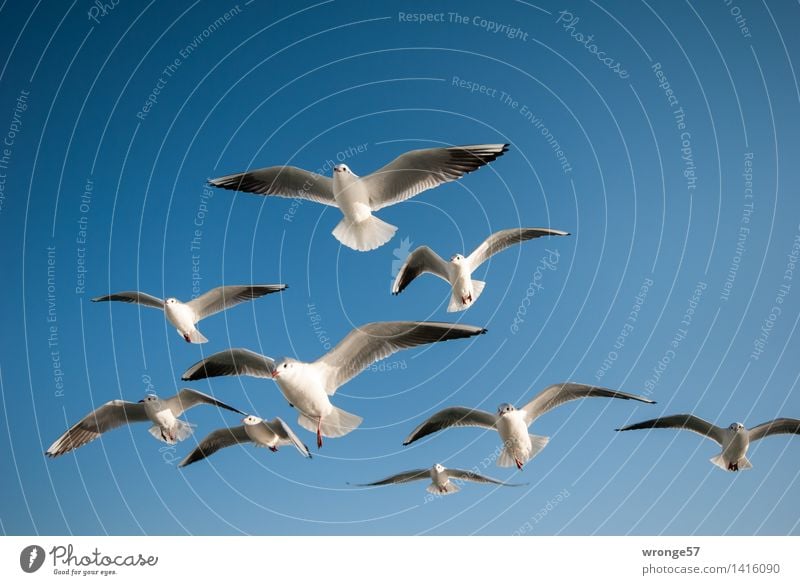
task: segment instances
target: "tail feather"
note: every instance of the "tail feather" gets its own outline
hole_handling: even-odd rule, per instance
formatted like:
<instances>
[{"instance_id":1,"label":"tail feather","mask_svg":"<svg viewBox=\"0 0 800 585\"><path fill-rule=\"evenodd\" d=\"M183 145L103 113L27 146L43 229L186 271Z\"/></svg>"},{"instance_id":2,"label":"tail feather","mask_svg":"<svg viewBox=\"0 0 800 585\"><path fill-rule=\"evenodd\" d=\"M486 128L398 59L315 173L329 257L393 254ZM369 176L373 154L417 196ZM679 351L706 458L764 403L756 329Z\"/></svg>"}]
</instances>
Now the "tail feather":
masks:
<instances>
[{"instance_id":1,"label":"tail feather","mask_svg":"<svg viewBox=\"0 0 800 585\"><path fill-rule=\"evenodd\" d=\"M433 482L427 486L426 491L432 494L437 495L447 495L452 494L457 492L461 489L451 481L448 481L443 487L439 487L436 483Z\"/></svg>"},{"instance_id":2,"label":"tail feather","mask_svg":"<svg viewBox=\"0 0 800 585\"><path fill-rule=\"evenodd\" d=\"M191 436L193 433L194 425L180 419L176 419L175 427L169 432L162 431L160 427L156 425L151 426L148 430L149 433L158 440L170 444L175 444L184 440Z\"/></svg>"},{"instance_id":3,"label":"tail feather","mask_svg":"<svg viewBox=\"0 0 800 585\"><path fill-rule=\"evenodd\" d=\"M508 445L504 447L497 461L497 466L502 467L510 467L519 466L517 462L519 458L519 463L523 464L535 457L549 442L549 437L539 436L530 434L531 450L526 454L519 454L516 456L509 450Z\"/></svg>"},{"instance_id":4,"label":"tail feather","mask_svg":"<svg viewBox=\"0 0 800 585\"><path fill-rule=\"evenodd\" d=\"M359 416L334 407L333 412L322 418L322 423L320 427L321 434L326 437L338 437L343 436L351 432L362 423L363 418ZM318 422L316 418L300 413L298 417L298 424L311 432L316 433Z\"/></svg>"},{"instance_id":5,"label":"tail feather","mask_svg":"<svg viewBox=\"0 0 800 585\"><path fill-rule=\"evenodd\" d=\"M345 217L341 220L332 233L344 246L360 251L368 251L379 247L391 240L398 228L381 220L373 215L359 222L354 222Z\"/></svg>"},{"instance_id":6,"label":"tail feather","mask_svg":"<svg viewBox=\"0 0 800 585\"><path fill-rule=\"evenodd\" d=\"M475 302L482 292L486 284L484 281L472 280L472 298L470 302L464 303L459 293L457 293L454 289L451 294L451 299L446 312L456 312L465 310L471 306Z\"/></svg>"},{"instance_id":7,"label":"tail feather","mask_svg":"<svg viewBox=\"0 0 800 585\"><path fill-rule=\"evenodd\" d=\"M208 342L208 340L198 329L194 329L187 334L189 342L196 344L200 344Z\"/></svg>"},{"instance_id":8,"label":"tail feather","mask_svg":"<svg viewBox=\"0 0 800 585\"><path fill-rule=\"evenodd\" d=\"M751 469L752 465L746 457L740 458L736 463L736 468L732 469L729 465L729 462L724 458L724 454L722 453L710 459L710 461L716 466L726 471L741 471Z\"/></svg>"}]
</instances>

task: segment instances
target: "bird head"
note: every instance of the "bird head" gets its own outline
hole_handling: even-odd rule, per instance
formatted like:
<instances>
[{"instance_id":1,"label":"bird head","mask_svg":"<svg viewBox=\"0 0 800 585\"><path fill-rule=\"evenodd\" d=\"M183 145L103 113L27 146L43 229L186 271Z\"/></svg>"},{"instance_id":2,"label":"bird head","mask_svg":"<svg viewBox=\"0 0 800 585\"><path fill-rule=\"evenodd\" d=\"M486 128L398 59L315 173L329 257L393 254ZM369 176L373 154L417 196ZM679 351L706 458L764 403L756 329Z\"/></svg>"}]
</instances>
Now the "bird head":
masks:
<instances>
[{"instance_id":1,"label":"bird head","mask_svg":"<svg viewBox=\"0 0 800 585\"><path fill-rule=\"evenodd\" d=\"M295 374L297 361L291 358L283 358L276 363L275 368L272 373L272 378L275 379L279 378L290 379Z\"/></svg>"},{"instance_id":2,"label":"bird head","mask_svg":"<svg viewBox=\"0 0 800 585\"><path fill-rule=\"evenodd\" d=\"M434 470L437 472L441 473L445 471L445 467L439 463L438 463L434 465Z\"/></svg>"},{"instance_id":3,"label":"bird head","mask_svg":"<svg viewBox=\"0 0 800 585\"><path fill-rule=\"evenodd\" d=\"M497 412L500 417L508 413L517 410L512 404L508 403L503 403L498 406Z\"/></svg>"},{"instance_id":4,"label":"bird head","mask_svg":"<svg viewBox=\"0 0 800 585\"><path fill-rule=\"evenodd\" d=\"M170 305L174 305L178 303L178 301L176 298L172 297L165 299L165 305L170 306Z\"/></svg>"},{"instance_id":5,"label":"bird head","mask_svg":"<svg viewBox=\"0 0 800 585\"><path fill-rule=\"evenodd\" d=\"M242 422L246 425L251 426L256 425L262 422L262 419L254 415L248 415L242 419Z\"/></svg>"},{"instance_id":6,"label":"bird head","mask_svg":"<svg viewBox=\"0 0 800 585\"><path fill-rule=\"evenodd\" d=\"M739 432L745 428L743 424L738 422L734 422L736 423L732 423L729 427L729 429L735 432Z\"/></svg>"},{"instance_id":7,"label":"bird head","mask_svg":"<svg viewBox=\"0 0 800 585\"><path fill-rule=\"evenodd\" d=\"M157 402L159 399L157 395L153 394L147 394L143 399L139 400L139 403L148 403Z\"/></svg>"},{"instance_id":8,"label":"bird head","mask_svg":"<svg viewBox=\"0 0 800 585\"><path fill-rule=\"evenodd\" d=\"M335 165L333 170L335 174L339 174L341 176L353 175L352 171L349 168L346 164L339 164Z\"/></svg>"},{"instance_id":9,"label":"bird head","mask_svg":"<svg viewBox=\"0 0 800 585\"><path fill-rule=\"evenodd\" d=\"M465 257L461 254L456 254L451 257L450 262L454 264L459 264L464 261Z\"/></svg>"}]
</instances>

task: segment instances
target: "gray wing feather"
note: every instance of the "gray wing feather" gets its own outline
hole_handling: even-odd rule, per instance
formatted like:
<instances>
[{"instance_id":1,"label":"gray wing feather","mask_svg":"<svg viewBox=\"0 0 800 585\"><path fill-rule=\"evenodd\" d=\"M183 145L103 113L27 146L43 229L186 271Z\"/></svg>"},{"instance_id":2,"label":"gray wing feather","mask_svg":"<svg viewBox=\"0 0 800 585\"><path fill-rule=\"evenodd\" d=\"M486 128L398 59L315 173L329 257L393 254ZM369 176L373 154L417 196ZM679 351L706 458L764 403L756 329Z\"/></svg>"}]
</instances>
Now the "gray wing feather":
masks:
<instances>
[{"instance_id":1,"label":"gray wing feather","mask_svg":"<svg viewBox=\"0 0 800 585\"><path fill-rule=\"evenodd\" d=\"M56 457L78 448L100 437L104 432L114 429L131 422L143 422L148 420L143 404L119 400L113 400L96 409L70 428L49 447L45 454L51 457Z\"/></svg>"},{"instance_id":2,"label":"gray wing feather","mask_svg":"<svg viewBox=\"0 0 800 585\"><path fill-rule=\"evenodd\" d=\"M320 368L326 379L326 391L332 395L339 386L351 379L373 363L403 349L436 342L469 337L484 333L487 329L459 324L427 322L375 322L353 330L333 349L313 363L315 367Z\"/></svg>"},{"instance_id":3,"label":"gray wing feather","mask_svg":"<svg viewBox=\"0 0 800 585\"><path fill-rule=\"evenodd\" d=\"M184 388L176 395L164 400L167 405L175 416L177 417L187 410L195 406L202 404L208 404L244 415L245 413L204 393L188 388Z\"/></svg>"},{"instance_id":4,"label":"gray wing feather","mask_svg":"<svg viewBox=\"0 0 800 585\"><path fill-rule=\"evenodd\" d=\"M749 438L751 442L758 440L771 435L782 434L800 434L800 420L788 418L779 418L756 426L749 430Z\"/></svg>"},{"instance_id":5,"label":"gray wing feather","mask_svg":"<svg viewBox=\"0 0 800 585\"><path fill-rule=\"evenodd\" d=\"M331 206L337 207L333 192L333 182L331 178L290 166L274 166L246 172L233 174L208 180L209 184L215 187L262 195L270 195L289 198L300 198Z\"/></svg>"},{"instance_id":6,"label":"gray wing feather","mask_svg":"<svg viewBox=\"0 0 800 585\"><path fill-rule=\"evenodd\" d=\"M566 236L571 234L564 231L545 228L513 228L499 231L491 235L472 252L467 259L472 270L475 269L495 254L513 245L532 239L544 236Z\"/></svg>"},{"instance_id":7,"label":"gray wing feather","mask_svg":"<svg viewBox=\"0 0 800 585\"><path fill-rule=\"evenodd\" d=\"M447 475L452 479L458 479L480 483L486 483L512 487L520 487L518 486L528 485L524 483L508 483L481 475L471 471L458 469L451 469L449 467L446 471Z\"/></svg>"},{"instance_id":8,"label":"gray wing feather","mask_svg":"<svg viewBox=\"0 0 800 585\"><path fill-rule=\"evenodd\" d=\"M288 287L283 284L270 284L268 285L238 285L217 287L186 303L194 310L198 320L219 312L235 305L261 297L265 295L282 291Z\"/></svg>"},{"instance_id":9,"label":"gray wing feather","mask_svg":"<svg viewBox=\"0 0 800 585\"><path fill-rule=\"evenodd\" d=\"M182 379L188 381L220 376L245 375L262 378L270 378L275 368L275 362L270 358L242 348L235 348L213 354L207 358L196 363L184 372Z\"/></svg>"},{"instance_id":10,"label":"gray wing feather","mask_svg":"<svg viewBox=\"0 0 800 585\"><path fill-rule=\"evenodd\" d=\"M634 400L646 403L653 404L652 400L637 395L589 385L566 382L549 386L523 407L526 415L526 422L530 425L536 418L560 405L573 400L591 397L615 398L627 400Z\"/></svg>"},{"instance_id":11,"label":"gray wing feather","mask_svg":"<svg viewBox=\"0 0 800 585\"><path fill-rule=\"evenodd\" d=\"M437 412L414 429L402 444L407 445L426 436L450 427L471 427L494 428L497 421L497 416L489 412L461 407L450 407Z\"/></svg>"},{"instance_id":12,"label":"gray wing feather","mask_svg":"<svg viewBox=\"0 0 800 585\"><path fill-rule=\"evenodd\" d=\"M426 479L430 479L430 469L420 469L404 472L394 475L388 477L378 481L364 484L353 484L362 487L373 486L377 486L406 483Z\"/></svg>"},{"instance_id":13,"label":"gray wing feather","mask_svg":"<svg viewBox=\"0 0 800 585\"><path fill-rule=\"evenodd\" d=\"M422 246L413 251L408 257L398 273L395 279L392 289L392 293L396 295L403 291L414 279L424 273L431 273L449 282L447 263L427 246Z\"/></svg>"},{"instance_id":14,"label":"gray wing feather","mask_svg":"<svg viewBox=\"0 0 800 585\"><path fill-rule=\"evenodd\" d=\"M221 449L242 443L251 442L243 425L238 427L226 428L216 430L207 435L198 445L179 465L179 467L184 467L209 456Z\"/></svg>"},{"instance_id":15,"label":"gray wing feather","mask_svg":"<svg viewBox=\"0 0 800 585\"><path fill-rule=\"evenodd\" d=\"M289 426L281 418L277 417L270 421L264 421L263 423L267 428L281 439L281 444L294 445L301 454L306 457L311 458L311 454L308 448L299 438Z\"/></svg>"},{"instance_id":16,"label":"gray wing feather","mask_svg":"<svg viewBox=\"0 0 800 585\"><path fill-rule=\"evenodd\" d=\"M648 420L623 427L615 430L621 431L647 429L654 428L668 428L689 430L713 440L721 445L724 438L724 430L700 418L690 414L680 414Z\"/></svg>"},{"instance_id":17,"label":"gray wing feather","mask_svg":"<svg viewBox=\"0 0 800 585\"><path fill-rule=\"evenodd\" d=\"M370 195L370 204L373 211L404 201L426 190L447 182L453 181L493 161L507 151L508 144L485 144L414 150L407 152L373 173L363 178Z\"/></svg>"},{"instance_id":18,"label":"gray wing feather","mask_svg":"<svg viewBox=\"0 0 800 585\"><path fill-rule=\"evenodd\" d=\"M119 301L119 302L134 303L149 307L164 310L164 302L163 300L148 294L136 291L123 291L108 295L92 298L92 302Z\"/></svg>"}]
</instances>

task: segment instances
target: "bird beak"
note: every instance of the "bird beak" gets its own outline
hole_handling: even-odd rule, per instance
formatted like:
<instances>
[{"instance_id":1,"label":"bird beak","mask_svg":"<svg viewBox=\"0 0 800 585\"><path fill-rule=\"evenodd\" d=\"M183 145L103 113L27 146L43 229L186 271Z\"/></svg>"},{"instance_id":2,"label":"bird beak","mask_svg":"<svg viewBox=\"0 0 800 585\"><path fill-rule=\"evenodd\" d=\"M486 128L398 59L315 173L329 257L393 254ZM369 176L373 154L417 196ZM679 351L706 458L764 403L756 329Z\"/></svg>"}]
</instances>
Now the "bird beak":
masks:
<instances>
[{"instance_id":1,"label":"bird beak","mask_svg":"<svg viewBox=\"0 0 800 585\"><path fill-rule=\"evenodd\" d=\"M272 379L274 379L278 378L279 374L279 371L276 369L275 371L274 369L271 375Z\"/></svg>"},{"instance_id":2,"label":"bird beak","mask_svg":"<svg viewBox=\"0 0 800 585\"><path fill-rule=\"evenodd\" d=\"M137 402L139 403L144 403L145 401L146 400L142 399Z\"/></svg>"}]
</instances>

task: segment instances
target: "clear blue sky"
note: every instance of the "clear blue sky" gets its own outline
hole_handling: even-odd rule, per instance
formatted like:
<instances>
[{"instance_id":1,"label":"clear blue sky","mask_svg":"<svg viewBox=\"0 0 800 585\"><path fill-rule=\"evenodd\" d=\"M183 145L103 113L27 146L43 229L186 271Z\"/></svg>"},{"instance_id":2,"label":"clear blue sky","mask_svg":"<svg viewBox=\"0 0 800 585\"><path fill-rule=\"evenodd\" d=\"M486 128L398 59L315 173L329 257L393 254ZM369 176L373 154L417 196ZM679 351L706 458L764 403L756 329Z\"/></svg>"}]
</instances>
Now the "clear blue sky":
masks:
<instances>
[{"instance_id":1,"label":"clear blue sky","mask_svg":"<svg viewBox=\"0 0 800 585\"><path fill-rule=\"evenodd\" d=\"M718 447L688 432L613 433L617 426L664 414L691 412L722 425L741 420L749 427L778 416L800 417L797 362L800 276L790 256L799 233L800 96L794 66L800 63L797 4L593 2L552 3L415 2L435 20L412 23L402 3L278 3L256 0L251 3L121 3L105 14L88 1L45 6L9 0L0 8L6 32L0 40L0 133L7 142L0 154L3 334L0 342L2 529L7 534L474 534L797 534L800 530L800 440L770 437L751 450L752 471L733 475L709 464ZM232 448L180 472L175 464L193 445L166 450L140 426L116 431L68 456L47 461L42 452L65 428L108 399L139 400L151 384L163 396L182 388L179 375L202 356L231 346L313 360L357 324L383 320L453 319L489 328L486 336L398 354L341 388L334 403L365 418L364 426L345 438L328 440L311 462L293 452ZM341 248L331 234L338 212L314 204L203 189L207 177L284 163L329 173L329 160L344 159L357 174L368 173L409 148L508 141L511 150L491 166L378 214L400 228L392 243L368 254ZM566 406L538 420L532 432L552 437L549 446L520 473L483 464L499 444L496 433L454 429L403 449L402 438L439 407L462 405L494 410L500 402L524 403L547 384L566 380L600 384L652 396L657 406L594 399ZM397 298L388 294L402 238L447 255L469 251L493 230L521 225L567 229L572 237L530 242L498 256L479 272L489 283L478 303L466 313L446 314L447 286L433 277L421 278ZM206 346L186 345L156 311L118 304L92 305L91 296L129 289L187 299L198 280L202 289L224 284L285 282L289 290L203 321ZM361 491L346 486L437 462L531 485L510 490L470 484L456 495L429 503L423 483ZM248 378L223 378L192 385L262 417L281 416L313 444L272 382ZM239 420L230 413L198 408L187 415L199 435Z\"/></svg>"}]
</instances>

